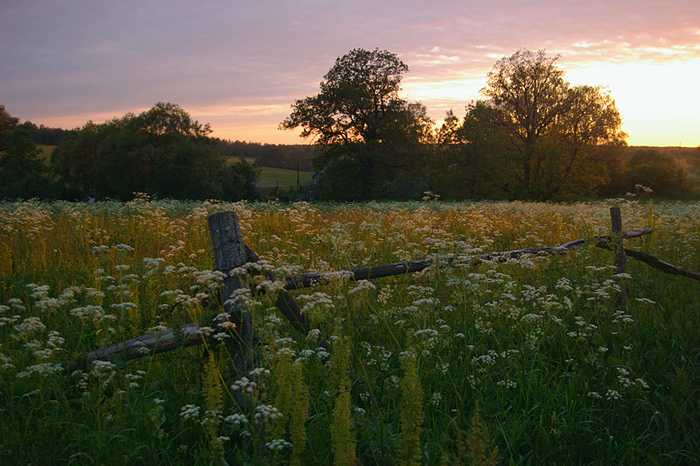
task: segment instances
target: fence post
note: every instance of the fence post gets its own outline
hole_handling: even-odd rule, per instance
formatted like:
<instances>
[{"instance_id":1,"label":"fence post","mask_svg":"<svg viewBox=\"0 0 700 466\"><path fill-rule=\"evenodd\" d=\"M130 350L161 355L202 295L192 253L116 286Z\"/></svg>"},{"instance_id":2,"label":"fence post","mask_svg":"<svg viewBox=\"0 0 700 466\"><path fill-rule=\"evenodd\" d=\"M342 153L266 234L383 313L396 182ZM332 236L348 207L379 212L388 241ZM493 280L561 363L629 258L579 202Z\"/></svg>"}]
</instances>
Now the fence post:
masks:
<instances>
[{"instance_id":1,"label":"fence post","mask_svg":"<svg viewBox=\"0 0 700 466\"><path fill-rule=\"evenodd\" d=\"M614 254L614 263L616 270L616 274L626 273L626 255L622 240L622 225L621 212L619 207L611 207L610 210L612 230L611 243L611 248ZM620 283L620 291L617 296L614 306L615 310L626 310L626 287L624 283Z\"/></svg>"},{"instance_id":2,"label":"fence post","mask_svg":"<svg viewBox=\"0 0 700 466\"><path fill-rule=\"evenodd\" d=\"M251 351L254 346L254 338L252 318L250 311L240 304L226 302L236 290L245 286L235 274L226 278L221 289L221 301L224 305L224 309L230 321L236 325L235 332L239 337L234 341L228 340L227 346L232 362L230 368L230 376L235 380L241 375L247 375L257 364L255 351ZM216 269L228 274L232 269L243 266L248 260L245 247L235 212L228 211L211 215L208 219L208 223L214 252ZM234 395L239 405L243 406L243 397L241 392Z\"/></svg>"}]
</instances>

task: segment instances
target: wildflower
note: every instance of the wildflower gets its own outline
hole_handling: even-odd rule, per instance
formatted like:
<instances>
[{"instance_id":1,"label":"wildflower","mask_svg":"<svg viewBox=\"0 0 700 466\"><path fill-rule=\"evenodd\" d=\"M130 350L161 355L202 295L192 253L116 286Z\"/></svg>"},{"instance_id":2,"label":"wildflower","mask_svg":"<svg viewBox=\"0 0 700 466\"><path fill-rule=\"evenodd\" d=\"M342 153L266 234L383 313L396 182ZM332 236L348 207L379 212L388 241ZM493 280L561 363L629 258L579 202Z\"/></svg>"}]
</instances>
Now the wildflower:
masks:
<instances>
[{"instance_id":1,"label":"wildflower","mask_svg":"<svg viewBox=\"0 0 700 466\"><path fill-rule=\"evenodd\" d=\"M165 262L164 258L159 257L157 258L143 258L143 262L145 263L147 267L152 269L154 268L158 268L161 264Z\"/></svg>"},{"instance_id":2,"label":"wildflower","mask_svg":"<svg viewBox=\"0 0 700 466\"><path fill-rule=\"evenodd\" d=\"M292 445L291 443L283 439L276 439L266 443L266 448L273 450L281 451L285 448L287 447L291 447Z\"/></svg>"},{"instance_id":3,"label":"wildflower","mask_svg":"<svg viewBox=\"0 0 700 466\"><path fill-rule=\"evenodd\" d=\"M108 361L98 360L93 362L92 374L95 375L100 382L103 387L104 387L113 380L117 366L112 363Z\"/></svg>"},{"instance_id":4,"label":"wildflower","mask_svg":"<svg viewBox=\"0 0 700 466\"><path fill-rule=\"evenodd\" d=\"M509 380L501 380L497 382L497 386L502 386L506 388L517 388L517 382L513 380L507 379Z\"/></svg>"},{"instance_id":5,"label":"wildflower","mask_svg":"<svg viewBox=\"0 0 700 466\"><path fill-rule=\"evenodd\" d=\"M643 303L652 304L652 305L657 303L656 302L647 298L636 298L636 301Z\"/></svg>"},{"instance_id":6,"label":"wildflower","mask_svg":"<svg viewBox=\"0 0 700 466\"><path fill-rule=\"evenodd\" d=\"M63 367L59 364L45 363L40 363L28 367L23 371L16 375L17 378L21 378L37 376L44 377L59 373L63 371Z\"/></svg>"},{"instance_id":7,"label":"wildflower","mask_svg":"<svg viewBox=\"0 0 700 466\"><path fill-rule=\"evenodd\" d=\"M392 291L388 288L384 288L382 289L381 289L377 297L377 302L382 303L380 304L385 304L388 302L392 295Z\"/></svg>"},{"instance_id":8,"label":"wildflower","mask_svg":"<svg viewBox=\"0 0 700 466\"><path fill-rule=\"evenodd\" d=\"M0 354L0 369L5 370L11 369L15 367L16 366L12 363L10 358L5 355L1 353Z\"/></svg>"},{"instance_id":9,"label":"wildflower","mask_svg":"<svg viewBox=\"0 0 700 466\"><path fill-rule=\"evenodd\" d=\"M563 277L558 280L556 286L554 287L558 290L563 291L569 291L569 292L573 290L571 283L567 278Z\"/></svg>"},{"instance_id":10,"label":"wildflower","mask_svg":"<svg viewBox=\"0 0 700 466\"><path fill-rule=\"evenodd\" d=\"M275 419L283 416L281 412L274 406L262 404L263 405L258 405L255 409L255 419L259 420L268 419Z\"/></svg>"},{"instance_id":11,"label":"wildflower","mask_svg":"<svg viewBox=\"0 0 700 466\"><path fill-rule=\"evenodd\" d=\"M538 322L543 319L543 316L538 314L534 314L530 313L531 314L527 314L521 318L521 322L526 323L533 323Z\"/></svg>"},{"instance_id":12,"label":"wildflower","mask_svg":"<svg viewBox=\"0 0 700 466\"><path fill-rule=\"evenodd\" d=\"M250 380L246 377L242 377L231 385L231 389L235 391L238 390L242 391L246 393L253 393L257 387L256 383Z\"/></svg>"},{"instance_id":13,"label":"wildflower","mask_svg":"<svg viewBox=\"0 0 700 466\"><path fill-rule=\"evenodd\" d=\"M195 419L199 417L200 413L200 407L191 404L187 404L181 408L180 417L184 420Z\"/></svg>"},{"instance_id":14,"label":"wildflower","mask_svg":"<svg viewBox=\"0 0 700 466\"><path fill-rule=\"evenodd\" d=\"M138 308L138 305L132 302L125 302L121 303L115 303L111 304L111 307L119 310L126 311L130 311Z\"/></svg>"},{"instance_id":15,"label":"wildflower","mask_svg":"<svg viewBox=\"0 0 700 466\"><path fill-rule=\"evenodd\" d=\"M42 322L40 318L32 316L24 319L21 323L14 326L14 330L17 335L13 335L13 338L19 339L23 339L33 334L41 333L47 328Z\"/></svg>"},{"instance_id":16,"label":"wildflower","mask_svg":"<svg viewBox=\"0 0 700 466\"><path fill-rule=\"evenodd\" d=\"M270 370L266 369L262 367L257 367L249 372L249 376L253 377L266 376L270 376L271 373Z\"/></svg>"},{"instance_id":17,"label":"wildflower","mask_svg":"<svg viewBox=\"0 0 700 466\"><path fill-rule=\"evenodd\" d=\"M649 387L649 386L643 379L639 378L638 378L636 379L635 380L636 384L638 384L641 388L646 389L650 388Z\"/></svg>"},{"instance_id":18,"label":"wildflower","mask_svg":"<svg viewBox=\"0 0 700 466\"><path fill-rule=\"evenodd\" d=\"M240 427L248 423L248 420L246 416L242 414L234 414L227 416L223 421L228 422L233 424L238 427Z\"/></svg>"}]
</instances>

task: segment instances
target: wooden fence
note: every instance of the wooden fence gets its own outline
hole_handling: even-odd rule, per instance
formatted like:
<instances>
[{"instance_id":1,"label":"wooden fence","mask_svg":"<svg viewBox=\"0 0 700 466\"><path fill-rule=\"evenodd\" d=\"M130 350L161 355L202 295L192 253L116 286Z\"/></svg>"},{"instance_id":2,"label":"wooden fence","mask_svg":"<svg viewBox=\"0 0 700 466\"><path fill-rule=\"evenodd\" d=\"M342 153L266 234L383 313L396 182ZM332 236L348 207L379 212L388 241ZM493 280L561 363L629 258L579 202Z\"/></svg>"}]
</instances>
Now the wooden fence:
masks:
<instances>
[{"instance_id":1,"label":"wooden fence","mask_svg":"<svg viewBox=\"0 0 700 466\"><path fill-rule=\"evenodd\" d=\"M259 261L258 257L243 241L236 214L232 212L223 212L209 216L208 221L215 259L216 269L227 274L216 301L223 304L224 311L213 323L214 331L225 331L232 328L237 337L230 349L244 359L246 351L254 346L253 324L251 314L235 300L229 299L238 289L250 287L247 277L230 272L248 263ZM612 235L578 239L553 247L538 247L468 256L449 256L443 260L450 265L464 264L477 265L487 261L504 261L530 255L552 255L565 254L589 242L597 247L615 251L616 273L625 273L627 256L639 260L663 272L700 280L699 273L684 270L640 251L626 249L623 244L624 239L636 238L654 232L651 228L622 232L621 227L621 215L618 207L610 208L612 228ZM348 270L301 274L279 278L284 284L284 289L277 293L275 305L296 330L305 334L310 330L309 322L288 290L303 288L325 284L334 278L341 276L354 281L367 280L422 271L435 263L435 259L427 258L418 260L364 267ZM194 322L176 328L172 328L142 336L93 351L74 360L62 364L67 371L87 368L90 363L97 360L131 360L164 352L183 347L202 344L205 340L199 328L208 324ZM620 309L626 307L626 293L623 285L614 305ZM266 279L274 282L278 280L271 272L265 272ZM236 364L247 365L245 361L240 361Z\"/></svg>"}]
</instances>

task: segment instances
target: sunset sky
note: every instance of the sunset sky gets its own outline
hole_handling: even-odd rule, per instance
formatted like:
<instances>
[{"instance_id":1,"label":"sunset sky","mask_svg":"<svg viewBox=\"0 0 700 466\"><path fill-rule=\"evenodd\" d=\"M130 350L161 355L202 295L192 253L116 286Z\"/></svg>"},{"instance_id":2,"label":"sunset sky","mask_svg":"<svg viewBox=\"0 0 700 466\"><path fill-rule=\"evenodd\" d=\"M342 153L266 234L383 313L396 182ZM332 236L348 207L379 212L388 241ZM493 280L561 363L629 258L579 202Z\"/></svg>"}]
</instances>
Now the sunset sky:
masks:
<instances>
[{"instance_id":1,"label":"sunset sky","mask_svg":"<svg viewBox=\"0 0 700 466\"><path fill-rule=\"evenodd\" d=\"M81 126L89 120L100 123L127 113L144 111L160 101L177 103L202 123L210 123L216 137L268 143L306 143L294 133L278 130L278 125L289 113L294 100L319 93L319 83L337 58L354 48L385 49L397 54L411 69L404 77L402 97L422 102L438 122L450 108L463 117L465 105L477 98L495 61L524 48L562 55L557 62L570 83L607 86L618 106L630 145L700 146L700 3L696 0L420 0L304 0L188 1L166 0L0 0L0 101L11 115L46 126L69 128Z\"/></svg>"}]
</instances>

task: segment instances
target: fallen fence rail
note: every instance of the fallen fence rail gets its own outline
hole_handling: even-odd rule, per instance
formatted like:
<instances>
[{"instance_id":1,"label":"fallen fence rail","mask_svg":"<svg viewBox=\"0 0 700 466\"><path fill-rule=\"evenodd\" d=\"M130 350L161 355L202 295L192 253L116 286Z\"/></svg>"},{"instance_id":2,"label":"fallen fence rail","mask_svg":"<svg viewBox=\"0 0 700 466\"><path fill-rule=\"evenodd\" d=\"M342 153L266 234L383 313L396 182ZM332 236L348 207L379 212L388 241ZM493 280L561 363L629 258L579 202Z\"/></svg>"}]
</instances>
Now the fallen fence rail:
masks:
<instances>
[{"instance_id":1,"label":"fallen fence rail","mask_svg":"<svg viewBox=\"0 0 700 466\"><path fill-rule=\"evenodd\" d=\"M315 286L329 283L333 278L344 277L356 281L419 272L429 267L437 260L442 260L451 265L470 263L474 265L489 261L514 259L525 256L566 254L586 243L587 239L583 238L553 247L535 247L501 252L497 252L475 255L448 256L442 259L430 258L364 267L339 271L305 273L297 275L284 277L286 290L291 290ZM634 230L625 232L621 235L624 239L635 238L654 232L652 228L648 228L641 230ZM609 237L600 235L596 240L596 246L605 249L609 249Z\"/></svg>"},{"instance_id":2,"label":"fallen fence rail","mask_svg":"<svg viewBox=\"0 0 700 466\"><path fill-rule=\"evenodd\" d=\"M444 258L431 258L356 268L349 270L302 274L278 278L284 282L284 289L278 292L275 304L296 330L307 333L310 323L288 291L329 283L333 278L345 278L355 281L419 272L426 269L440 259L451 265L463 264L476 265L490 261L505 261L525 256L565 254L592 240L581 238L553 247L537 247L475 255L451 256ZM228 273L246 263L258 261L258 256L243 242L235 212L223 212L209 217L209 224L217 269L228 274L220 291L220 301L224 307L224 312L212 323L216 331L231 328L232 323L239 341L237 346L231 347L231 351L243 353L254 346L251 317L246 309L240 308L229 298L235 290L248 286L238 275ZM93 351L61 365L69 372L84 368L92 361L119 359L125 361L166 352L182 347L204 344L205 338L200 329L208 324L195 322L138 337ZM640 237L652 233L652 228L617 233L611 236L597 236L593 238L594 246L604 249L620 249L622 253L639 260L663 272L700 280L700 274L681 269L645 253L620 247L621 240ZM271 281L278 280L272 273L266 272L266 278Z\"/></svg>"}]
</instances>

